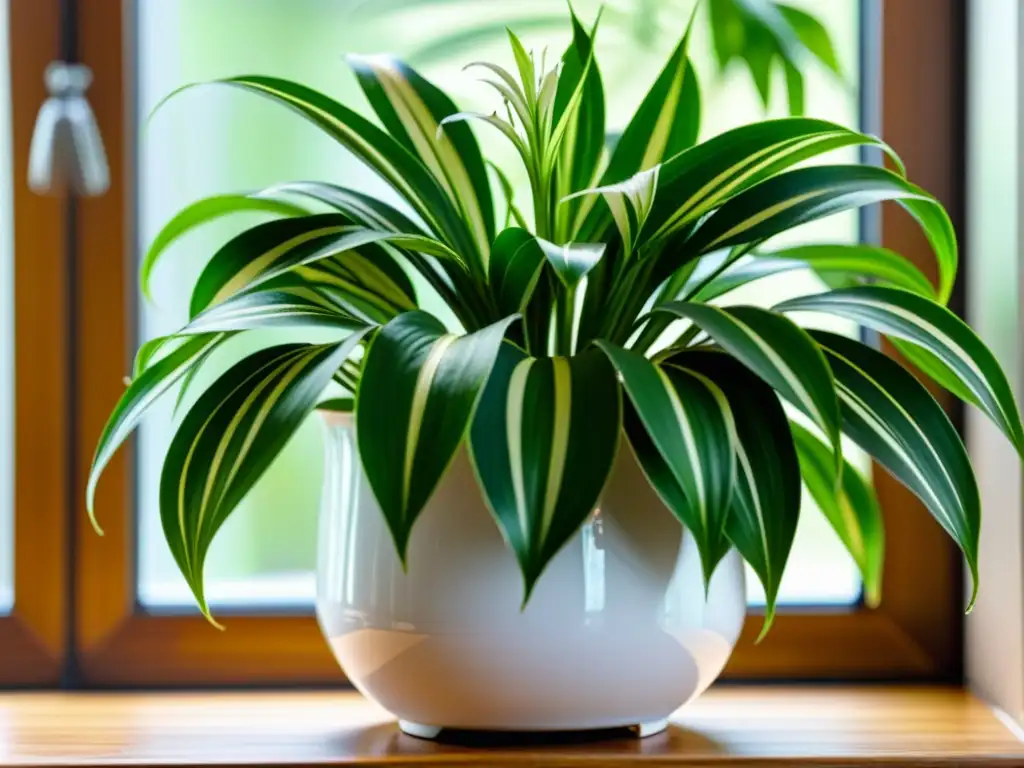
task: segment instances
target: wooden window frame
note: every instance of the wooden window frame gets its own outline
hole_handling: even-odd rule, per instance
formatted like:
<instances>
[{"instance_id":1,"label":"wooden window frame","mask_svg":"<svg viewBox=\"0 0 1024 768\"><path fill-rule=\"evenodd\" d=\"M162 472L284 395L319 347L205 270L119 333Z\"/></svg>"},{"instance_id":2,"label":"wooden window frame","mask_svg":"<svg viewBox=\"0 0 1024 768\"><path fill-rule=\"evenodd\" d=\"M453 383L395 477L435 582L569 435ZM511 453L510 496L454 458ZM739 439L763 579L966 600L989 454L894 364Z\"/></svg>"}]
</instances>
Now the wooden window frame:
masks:
<instances>
[{"instance_id":1,"label":"wooden window frame","mask_svg":"<svg viewBox=\"0 0 1024 768\"><path fill-rule=\"evenodd\" d=\"M9 2L14 246L14 559L14 606L0 621L0 686L53 685L61 680L67 652L66 584L68 571L67 523L72 497L67 471L71 462L67 425L71 424L69 348L66 203L59 198L42 198L31 193L26 184L29 148L36 115L46 96L43 78L44 67L57 56L58 5L56 0L35 0L29 3Z\"/></svg>"},{"instance_id":2,"label":"wooden window frame","mask_svg":"<svg viewBox=\"0 0 1024 768\"><path fill-rule=\"evenodd\" d=\"M226 632L216 632L199 616L143 613L135 598L135 510L130 448L119 454L108 468L97 499L106 533L101 539L91 531L83 508L76 514L75 622L80 680L86 685L303 684L344 681L312 616L233 615ZM954 545L911 494L877 467L874 474L885 517L888 556L885 566L882 607L871 611L867 607L782 610L770 635L758 647L752 643L761 625L759 617L751 617L725 673L730 678L955 680L961 676L961 560ZM107 196L80 204L78 223L78 306L88 309L77 318L79 420L76 475L85 477L97 436L121 388L135 334L134 274L128 254L134 254L134 174L125 161L133 156L131 67L125 67L125 20L121 0L90 0L90 12L82 16L79 42L82 58L95 71L91 99L108 148L114 185ZM885 4L881 28L883 136L902 154L915 181L936 194L960 222L962 161L962 4L956 0L901 0ZM933 273L935 263L929 247L910 217L887 207L880 216L881 239Z\"/></svg>"}]
</instances>

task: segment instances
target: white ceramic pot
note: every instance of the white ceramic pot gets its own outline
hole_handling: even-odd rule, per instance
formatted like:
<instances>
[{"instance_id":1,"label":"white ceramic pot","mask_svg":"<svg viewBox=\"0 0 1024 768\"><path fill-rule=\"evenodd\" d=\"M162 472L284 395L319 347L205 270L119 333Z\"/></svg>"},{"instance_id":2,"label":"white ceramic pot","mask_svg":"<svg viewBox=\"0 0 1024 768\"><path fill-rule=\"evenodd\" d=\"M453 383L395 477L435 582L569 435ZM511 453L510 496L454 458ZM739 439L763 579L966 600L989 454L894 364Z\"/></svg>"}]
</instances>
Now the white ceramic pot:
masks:
<instances>
[{"instance_id":1,"label":"white ceramic pot","mask_svg":"<svg viewBox=\"0 0 1024 768\"><path fill-rule=\"evenodd\" d=\"M353 684L396 716L405 732L430 737L443 728L529 731L637 727L642 735L660 730L673 711L705 690L721 671L740 632L746 611L742 560L732 551L718 567L705 600L698 553L693 541L650 488L625 440L598 509L548 566L524 611L521 607L523 583L515 561L487 509L465 451L460 453L412 530L405 573L358 458L350 416L328 414L327 422L327 463L320 525L317 608L320 623L337 659Z\"/></svg>"}]
</instances>

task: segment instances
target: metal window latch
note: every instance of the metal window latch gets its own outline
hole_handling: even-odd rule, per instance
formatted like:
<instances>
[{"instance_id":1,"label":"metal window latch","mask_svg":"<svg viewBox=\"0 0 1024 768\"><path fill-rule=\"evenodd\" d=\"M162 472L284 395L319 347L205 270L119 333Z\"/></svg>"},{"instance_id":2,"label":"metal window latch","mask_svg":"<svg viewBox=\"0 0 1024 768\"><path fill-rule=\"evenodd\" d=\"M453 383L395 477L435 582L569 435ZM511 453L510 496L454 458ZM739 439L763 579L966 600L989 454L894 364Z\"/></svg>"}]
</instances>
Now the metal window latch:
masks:
<instances>
[{"instance_id":1,"label":"metal window latch","mask_svg":"<svg viewBox=\"0 0 1024 768\"><path fill-rule=\"evenodd\" d=\"M81 197L100 196L108 190L110 179L106 154L94 115L85 95L92 80L91 70L83 64L54 61L48 65L44 78L49 96L40 109L35 126L29 155L28 180L30 188L39 195L72 194Z\"/></svg>"}]
</instances>

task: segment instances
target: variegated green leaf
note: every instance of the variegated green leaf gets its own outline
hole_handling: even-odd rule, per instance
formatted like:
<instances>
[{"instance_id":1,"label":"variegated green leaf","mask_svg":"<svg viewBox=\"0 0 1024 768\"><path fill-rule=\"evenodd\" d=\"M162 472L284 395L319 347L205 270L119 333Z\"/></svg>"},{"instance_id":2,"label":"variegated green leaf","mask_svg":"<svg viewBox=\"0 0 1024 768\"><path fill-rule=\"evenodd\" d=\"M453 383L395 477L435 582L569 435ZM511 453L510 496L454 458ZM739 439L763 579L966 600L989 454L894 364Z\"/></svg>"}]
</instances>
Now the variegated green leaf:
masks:
<instances>
[{"instance_id":1,"label":"variegated green leaf","mask_svg":"<svg viewBox=\"0 0 1024 768\"><path fill-rule=\"evenodd\" d=\"M547 257L536 237L525 229L512 227L500 232L491 249L492 255L490 267L489 281L499 312L504 315L521 313L525 310L540 277Z\"/></svg>"},{"instance_id":2,"label":"variegated green leaf","mask_svg":"<svg viewBox=\"0 0 1024 768\"><path fill-rule=\"evenodd\" d=\"M320 214L312 216L273 221L247 230L226 243L210 260L195 282L189 312L194 316L207 307L245 288L254 288L299 267L315 265L323 272L337 275L337 288L350 291L376 307L388 317L415 306L415 296L407 277L390 254L373 244L388 242L410 247L433 242L419 236L372 230L352 224L346 216L339 214Z\"/></svg>"},{"instance_id":3,"label":"variegated green leaf","mask_svg":"<svg viewBox=\"0 0 1024 768\"><path fill-rule=\"evenodd\" d=\"M573 13L574 39L562 60L562 68L547 73L538 98L538 111L542 123L547 129L547 140L544 144L541 159L542 179L550 178L566 141L572 146L579 140L583 140L585 156L597 158L604 143L604 98L599 76L593 75L597 67L592 39L596 33L597 22L589 36L582 28ZM594 129L598 123L602 126L599 137L595 135ZM577 132L581 127L585 135L580 136Z\"/></svg>"},{"instance_id":4,"label":"variegated green leaf","mask_svg":"<svg viewBox=\"0 0 1024 768\"><path fill-rule=\"evenodd\" d=\"M931 282L915 264L904 256L889 249L868 244L835 243L803 245L769 251L761 250L755 254L755 260L794 260L804 263L818 274L830 287L839 288L852 287L859 280L866 279L904 289L929 298L936 298L937 292Z\"/></svg>"},{"instance_id":5,"label":"variegated green leaf","mask_svg":"<svg viewBox=\"0 0 1024 768\"><path fill-rule=\"evenodd\" d=\"M698 302L709 302L754 281L798 269L811 269L829 286L836 289L855 286L869 280L902 288L931 298L935 296L935 290L928 278L906 257L885 248L864 244L841 244L837 243L797 246L771 251L762 250L726 265L729 255L727 251L714 252L702 258L680 294ZM710 274L712 279L704 281Z\"/></svg>"},{"instance_id":6,"label":"variegated green leaf","mask_svg":"<svg viewBox=\"0 0 1024 768\"><path fill-rule=\"evenodd\" d=\"M850 462L844 462L841 485L837 488L834 478L831 449L810 431L792 421L790 426L799 459L803 482L818 507L832 526L859 569L863 583L865 602L870 607L877 607L880 601L882 569L884 557L884 529L880 505L870 484Z\"/></svg>"},{"instance_id":7,"label":"variegated green leaf","mask_svg":"<svg viewBox=\"0 0 1024 768\"><path fill-rule=\"evenodd\" d=\"M460 253L472 253L475 246L469 230L442 186L421 161L396 139L354 111L316 91L294 82L278 78L259 76L242 76L214 81L210 83L230 86L260 95L299 113L347 149L391 186L416 212L435 234L443 238L447 244ZM154 109L154 113L177 94L203 83L196 83L181 87L170 94Z\"/></svg>"},{"instance_id":8,"label":"variegated green leaf","mask_svg":"<svg viewBox=\"0 0 1024 768\"><path fill-rule=\"evenodd\" d=\"M191 204L174 216L157 234L142 260L139 275L141 289L145 297L151 298L150 286L151 274L160 257L172 243L196 227L235 213L252 212L275 214L279 216L302 216L310 213L304 208L275 196L271 190L255 194L225 194L208 197Z\"/></svg>"},{"instance_id":9,"label":"variegated green leaf","mask_svg":"<svg viewBox=\"0 0 1024 768\"><path fill-rule=\"evenodd\" d=\"M559 241L570 240L583 202L571 197L572 193L592 186L598 177L599 163L604 150L605 134L605 103L603 86L597 63L593 59L593 40L572 12L573 41L563 56L554 105L554 120L558 123L566 109L570 107L577 85L583 85L574 114L570 115L568 125L559 149L555 177L556 188L555 197L563 203L556 205L554 238Z\"/></svg>"},{"instance_id":10,"label":"variegated green leaf","mask_svg":"<svg viewBox=\"0 0 1024 768\"><path fill-rule=\"evenodd\" d=\"M718 564L729 548L725 528L736 480L735 427L727 400L719 387L701 374L689 372L672 365L660 367L635 352L604 342L597 342L597 346L606 354L618 370L632 405L625 408L624 421L630 443L647 478L665 504L692 533L699 550L706 586Z\"/></svg>"},{"instance_id":11,"label":"variegated green leaf","mask_svg":"<svg viewBox=\"0 0 1024 768\"><path fill-rule=\"evenodd\" d=\"M415 235L426 235L421 227L405 214L383 200L357 190L321 181L303 181L280 184L266 190L261 194L274 195L288 194L306 197L328 206L351 218L353 223L358 224L370 229Z\"/></svg>"},{"instance_id":12,"label":"variegated green leaf","mask_svg":"<svg viewBox=\"0 0 1024 768\"><path fill-rule=\"evenodd\" d=\"M582 196L591 196L599 194L603 197L614 220L627 255L632 253L640 239L643 228L653 205L658 183L659 165L648 170L642 171L623 182L580 191L570 196L568 200Z\"/></svg>"},{"instance_id":13,"label":"variegated green leaf","mask_svg":"<svg viewBox=\"0 0 1024 768\"><path fill-rule=\"evenodd\" d=\"M843 431L916 495L963 551L974 583L968 610L973 605L978 585L978 542L980 523L980 503L978 487L963 443L945 413L925 387L897 363L880 352L852 339L821 331L813 331L812 336L825 352L835 376L843 418Z\"/></svg>"},{"instance_id":14,"label":"variegated green leaf","mask_svg":"<svg viewBox=\"0 0 1024 768\"><path fill-rule=\"evenodd\" d=\"M207 349L217 341L218 335L202 335L189 339L165 356L147 366L133 379L113 410L100 436L91 465L86 490L87 510L95 530L100 531L94 508L95 491L103 470L121 445L136 427L147 410L189 370Z\"/></svg>"},{"instance_id":15,"label":"variegated green leaf","mask_svg":"<svg viewBox=\"0 0 1024 768\"><path fill-rule=\"evenodd\" d=\"M761 122L733 129L689 149L664 162L659 177L658 199L650 217L651 239L666 239L745 190L799 163L837 149L859 145L876 146L888 153L902 174L903 166L891 149L877 138L856 132L830 122L805 118L790 118ZM593 232L586 230L580 235L591 240Z\"/></svg>"},{"instance_id":16,"label":"variegated green leaf","mask_svg":"<svg viewBox=\"0 0 1024 768\"><path fill-rule=\"evenodd\" d=\"M690 320L730 354L735 357L803 412L827 435L833 447L836 469L841 455L839 435L840 416L833 378L830 369L818 347L806 332L784 317L756 307L741 306L724 309L690 302L675 302L658 307L655 311Z\"/></svg>"},{"instance_id":17,"label":"variegated green leaf","mask_svg":"<svg viewBox=\"0 0 1024 768\"><path fill-rule=\"evenodd\" d=\"M421 160L441 186L468 229L478 258L466 262L479 264L481 276L487 273L490 245L494 236L494 208L488 177L479 148L470 128L462 123L449 124L441 131L441 121L459 110L445 94L405 64L389 56L365 56L349 55L348 59L371 105L391 135Z\"/></svg>"},{"instance_id":18,"label":"variegated green leaf","mask_svg":"<svg viewBox=\"0 0 1024 768\"><path fill-rule=\"evenodd\" d=\"M900 289L877 286L862 286L790 300L778 306L779 311L816 311L844 317L891 337L911 362L921 362L929 375L959 396L964 394L999 426L1020 453L1024 454L1024 430L1011 386L995 357L971 328L945 307L929 299Z\"/></svg>"},{"instance_id":19,"label":"variegated green leaf","mask_svg":"<svg viewBox=\"0 0 1024 768\"><path fill-rule=\"evenodd\" d=\"M570 243L559 245L540 238L536 238L553 272L564 287L571 289L575 289L583 278L597 265L605 251L607 245L603 243Z\"/></svg>"},{"instance_id":20,"label":"variegated green leaf","mask_svg":"<svg viewBox=\"0 0 1024 768\"><path fill-rule=\"evenodd\" d=\"M615 184L656 166L695 144L700 131L700 93L695 71L688 57L688 52L694 21L692 16L682 38L655 82L646 95L619 139L601 181L602 185Z\"/></svg>"},{"instance_id":21,"label":"variegated green leaf","mask_svg":"<svg viewBox=\"0 0 1024 768\"><path fill-rule=\"evenodd\" d=\"M602 352L592 349L573 357L531 358L509 344L504 344L480 403L470 433L471 452L479 481L494 517L517 558L524 577L524 605L546 566L592 512L614 462L621 429L621 398L615 370Z\"/></svg>"},{"instance_id":22,"label":"variegated green leaf","mask_svg":"<svg viewBox=\"0 0 1024 768\"><path fill-rule=\"evenodd\" d=\"M777 396L762 380L733 359L721 353L705 351L689 351L673 357L666 365L679 366L712 382L724 393L733 416L736 432L737 481L734 490L731 510L726 522L726 535L761 580L766 596L766 614L759 640L767 633L774 619L778 590L795 535L800 509L800 470L787 418Z\"/></svg>"},{"instance_id":23,"label":"variegated green leaf","mask_svg":"<svg viewBox=\"0 0 1024 768\"><path fill-rule=\"evenodd\" d=\"M334 345L283 345L261 350L237 363L210 386L189 410L171 441L162 469L160 484L160 507L162 526L175 559L205 616L213 622L204 594L203 573L206 554L217 531L276 457L314 407L340 365L362 337L361 331Z\"/></svg>"},{"instance_id":24,"label":"variegated green leaf","mask_svg":"<svg viewBox=\"0 0 1024 768\"><path fill-rule=\"evenodd\" d=\"M454 457L468 429L483 388L488 379L504 335L515 315L464 337L449 333L439 321L423 311L407 312L380 329L365 354L356 402L357 441L363 468L391 532L399 556L403 562L412 526Z\"/></svg>"},{"instance_id":25,"label":"variegated green leaf","mask_svg":"<svg viewBox=\"0 0 1024 768\"><path fill-rule=\"evenodd\" d=\"M940 274L939 297L943 302L948 298L956 272L958 259L955 233L948 216L936 199L898 175L880 167L851 165L847 166L818 166L790 171L767 180L730 199L704 221L687 241L685 248L688 253L702 253L749 243L758 243L796 226L843 211L885 201L898 201L919 223L936 256Z\"/></svg>"},{"instance_id":26,"label":"variegated green leaf","mask_svg":"<svg viewBox=\"0 0 1024 768\"><path fill-rule=\"evenodd\" d=\"M318 327L340 330L355 330L368 324L343 311L339 305L313 286L307 286L254 291L236 294L202 312L175 334L180 336L207 333L234 332L273 327Z\"/></svg>"}]
</instances>

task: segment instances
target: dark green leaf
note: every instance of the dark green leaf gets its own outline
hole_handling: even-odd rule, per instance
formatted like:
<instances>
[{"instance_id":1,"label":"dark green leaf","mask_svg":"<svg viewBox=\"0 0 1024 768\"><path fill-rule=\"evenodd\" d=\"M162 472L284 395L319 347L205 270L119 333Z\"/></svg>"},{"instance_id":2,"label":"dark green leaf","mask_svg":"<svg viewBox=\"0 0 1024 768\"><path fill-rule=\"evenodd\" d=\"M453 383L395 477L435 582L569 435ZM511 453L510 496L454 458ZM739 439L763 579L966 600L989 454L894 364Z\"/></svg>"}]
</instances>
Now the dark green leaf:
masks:
<instances>
[{"instance_id":1,"label":"dark green leaf","mask_svg":"<svg viewBox=\"0 0 1024 768\"><path fill-rule=\"evenodd\" d=\"M142 293L150 298L150 280L152 271L160 257L173 242L196 227L234 213L245 212L257 212L275 214L281 216L302 216L309 213L303 207L273 197L271 190L258 194L233 194L217 195L200 200L184 208L165 225L153 240L141 263L139 277Z\"/></svg>"},{"instance_id":2,"label":"dark green leaf","mask_svg":"<svg viewBox=\"0 0 1024 768\"><path fill-rule=\"evenodd\" d=\"M500 232L491 249L492 255L490 266L489 281L499 312L504 315L522 313L530 300L538 281L547 258L536 237L525 229L512 227Z\"/></svg>"},{"instance_id":3,"label":"dark green leaf","mask_svg":"<svg viewBox=\"0 0 1024 768\"><path fill-rule=\"evenodd\" d=\"M465 336L450 334L436 318L420 310L403 314L380 329L366 351L356 402L356 421L359 452L367 479L383 512L400 558L404 560L411 529L454 457L468 429L483 388L488 379L504 335L514 316Z\"/></svg>"},{"instance_id":4,"label":"dark green leaf","mask_svg":"<svg viewBox=\"0 0 1024 768\"><path fill-rule=\"evenodd\" d=\"M836 459L834 466L838 474L838 461L841 454L839 436L840 415L832 374L820 350L806 332L784 317L759 308L744 306L722 309L708 305L685 302L675 302L660 306L655 311L690 320L729 353L735 357L803 412L829 437Z\"/></svg>"},{"instance_id":5,"label":"dark green leaf","mask_svg":"<svg viewBox=\"0 0 1024 768\"><path fill-rule=\"evenodd\" d=\"M471 235L484 273L487 268L488 248L494 236L494 207L485 165L472 130L464 122L450 123L440 130L441 121L459 111L447 95L401 61L386 55L370 56L349 55L348 59L371 105L391 135L401 142L410 153L418 157L445 191Z\"/></svg>"},{"instance_id":6,"label":"dark green leaf","mask_svg":"<svg viewBox=\"0 0 1024 768\"><path fill-rule=\"evenodd\" d=\"M844 462L841 487L836 487L830 448L808 430L791 421L790 426L799 459L804 485L851 555L861 574L866 604L870 607L877 607L880 601L882 569L884 557L884 531L881 510L873 489L868 481L848 462Z\"/></svg>"},{"instance_id":7,"label":"dark green leaf","mask_svg":"<svg viewBox=\"0 0 1024 768\"><path fill-rule=\"evenodd\" d=\"M483 395L470 434L473 461L488 504L518 560L525 582L524 605L545 567L592 512L611 469L621 433L621 399L615 370L602 352L592 349L573 357L531 358L505 343Z\"/></svg>"},{"instance_id":8,"label":"dark green leaf","mask_svg":"<svg viewBox=\"0 0 1024 768\"><path fill-rule=\"evenodd\" d=\"M668 363L705 377L718 386L725 395L733 415L736 430L737 478L731 511L726 523L726 532L730 540L754 571L764 587L766 596L766 615L760 638L764 637L773 622L779 586L795 535L800 509L800 470L788 422L781 404L772 389L735 360L721 353L689 351L673 357Z\"/></svg>"},{"instance_id":9,"label":"dark green leaf","mask_svg":"<svg viewBox=\"0 0 1024 768\"><path fill-rule=\"evenodd\" d=\"M735 428L728 403L720 388L706 377L671 366L659 367L639 354L606 342L597 342L597 346L607 355L619 372L632 406L625 409L625 424L631 445L647 478L665 504L693 534L702 562L705 584L709 584L712 573L728 549L725 528L736 480Z\"/></svg>"},{"instance_id":10,"label":"dark green leaf","mask_svg":"<svg viewBox=\"0 0 1024 768\"><path fill-rule=\"evenodd\" d=\"M94 527L99 531L94 509L95 490L103 470L120 446L136 427L147 410L200 359L205 350L215 343L219 337L215 335L205 335L187 339L173 351L145 368L133 379L110 415L98 442L89 473L86 493L88 513Z\"/></svg>"},{"instance_id":11,"label":"dark green leaf","mask_svg":"<svg viewBox=\"0 0 1024 768\"><path fill-rule=\"evenodd\" d=\"M203 581L204 562L209 546L222 524L266 470L312 410L339 367L363 335L357 332L341 343L325 345L281 345L256 352L232 367L208 388L187 413L170 444L160 476L160 506L163 529L175 559L205 616L213 622L205 597Z\"/></svg>"},{"instance_id":12,"label":"dark green leaf","mask_svg":"<svg viewBox=\"0 0 1024 768\"><path fill-rule=\"evenodd\" d=\"M940 384L975 404L999 426L1020 453L1024 455L1024 430L1011 386L995 357L971 328L945 307L927 298L898 289L879 286L861 286L787 301L777 308L783 311L819 311L847 318L893 338L911 362L918 363Z\"/></svg>"},{"instance_id":13,"label":"dark green leaf","mask_svg":"<svg viewBox=\"0 0 1024 768\"><path fill-rule=\"evenodd\" d=\"M843 419L843 431L900 481L918 496L964 553L974 582L974 587L968 609L973 605L978 585L977 559L980 522L980 502L978 488L964 445L945 413L924 386L897 363L880 352L857 341L822 331L813 331L812 335L826 353L836 379Z\"/></svg>"}]
</instances>

